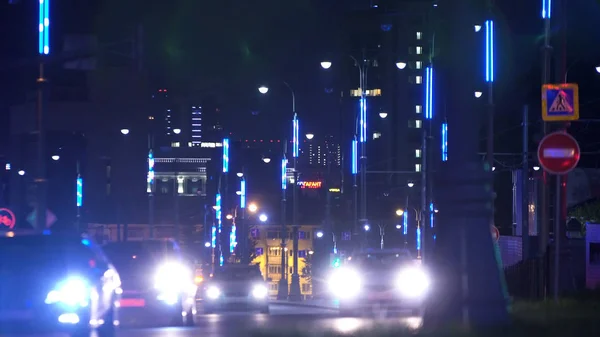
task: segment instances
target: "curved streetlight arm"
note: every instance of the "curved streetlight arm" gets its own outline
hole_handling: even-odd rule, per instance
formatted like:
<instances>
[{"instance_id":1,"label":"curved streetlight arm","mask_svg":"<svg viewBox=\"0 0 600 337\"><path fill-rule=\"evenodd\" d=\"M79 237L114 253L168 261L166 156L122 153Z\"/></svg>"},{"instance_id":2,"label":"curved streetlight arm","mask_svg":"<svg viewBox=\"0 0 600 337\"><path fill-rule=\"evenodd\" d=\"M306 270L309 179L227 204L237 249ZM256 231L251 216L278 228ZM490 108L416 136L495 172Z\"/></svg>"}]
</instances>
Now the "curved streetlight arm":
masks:
<instances>
[{"instance_id":1,"label":"curved streetlight arm","mask_svg":"<svg viewBox=\"0 0 600 337\"><path fill-rule=\"evenodd\" d=\"M295 92L291 86L285 81L282 82L287 86L291 93L292 97L292 108L294 115L296 112L296 103Z\"/></svg>"}]
</instances>

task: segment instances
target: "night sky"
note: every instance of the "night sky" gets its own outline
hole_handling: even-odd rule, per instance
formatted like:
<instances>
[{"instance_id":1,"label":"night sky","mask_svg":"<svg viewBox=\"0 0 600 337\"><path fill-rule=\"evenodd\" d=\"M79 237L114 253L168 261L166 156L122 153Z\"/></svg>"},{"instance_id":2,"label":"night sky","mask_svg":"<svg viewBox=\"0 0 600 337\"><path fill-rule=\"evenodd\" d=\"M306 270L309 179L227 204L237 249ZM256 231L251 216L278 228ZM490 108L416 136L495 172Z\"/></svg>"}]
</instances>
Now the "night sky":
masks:
<instances>
[{"instance_id":1,"label":"night sky","mask_svg":"<svg viewBox=\"0 0 600 337\"><path fill-rule=\"evenodd\" d=\"M356 42L377 36L353 36L360 26L365 31L378 31L367 12L355 12L351 10L367 5L369 0L300 0L292 1L270 0L253 1L233 0L208 1L182 0L159 1L79 0L53 0L53 51L59 51L63 33L96 33L103 43L121 41L132 33L137 22L145 26L146 65L151 71L151 79L157 87L169 87L171 91L189 94L210 92L225 108L225 128L233 132L251 136L280 137L283 127L273 128L274 123L282 125L289 119L289 93L280 81L287 80L296 90L298 110L311 132L322 133L334 127L337 114L329 112L328 103L331 99L325 92L318 62L331 53L349 53ZM497 143L510 147L499 151L515 151L512 140L518 131L521 106L526 103L531 104L532 120L538 117L539 105L540 47L542 24L539 15L539 1L505 0L497 2L498 42L499 59L497 63L498 136ZM4 0L0 4L0 88L0 108L5 124L9 104L23 102L26 92L32 88L35 75L37 1L22 0L13 5ZM570 81L581 84L581 118L592 118L599 107L596 93L600 87L600 75L592 70L600 61L600 32L596 27L600 6L596 0L568 0L569 9L567 48L555 50L566 55ZM268 104L256 93L259 84L269 84L271 91ZM251 111L260 112L257 117Z\"/></svg>"}]
</instances>

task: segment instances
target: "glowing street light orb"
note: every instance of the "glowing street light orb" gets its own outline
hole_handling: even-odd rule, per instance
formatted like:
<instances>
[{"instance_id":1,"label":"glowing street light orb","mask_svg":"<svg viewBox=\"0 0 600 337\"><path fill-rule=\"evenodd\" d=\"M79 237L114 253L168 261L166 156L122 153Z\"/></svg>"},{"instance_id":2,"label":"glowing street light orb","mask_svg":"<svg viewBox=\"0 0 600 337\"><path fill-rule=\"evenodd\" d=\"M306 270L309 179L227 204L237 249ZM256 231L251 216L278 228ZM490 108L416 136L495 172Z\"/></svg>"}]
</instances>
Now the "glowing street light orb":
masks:
<instances>
[{"instance_id":1,"label":"glowing street light orb","mask_svg":"<svg viewBox=\"0 0 600 337\"><path fill-rule=\"evenodd\" d=\"M400 62L396 62L396 67L401 70L405 69L407 65L407 63L406 62L398 61Z\"/></svg>"},{"instance_id":2,"label":"glowing street light orb","mask_svg":"<svg viewBox=\"0 0 600 337\"><path fill-rule=\"evenodd\" d=\"M260 86L258 89L258 90L261 94L265 94L268 93L269 89L268 87L264 86Z\"/></svg>"},{"instance_id":3,"label":"glowing street light orb","mask_svg":"<svg viewBox=\"0 0 600 337\"><path fill-rule=\"evenodd\" d=\"M332 64L332 62L330 61L322 61L320 64L323 69L327 69L331 68Z\"/></svg>"},{"instance_id":4,"label":"glowing street light orb","mask_svg":"<svg viewBox=\"0 0 600 337\"><path fill-rule=\"evenodd\" d=\"M124 135L128 135L130 132L130 130L128 129L121 129L120 132Z\"/></svg>"},{"instance_id":5,"label":"glowing street light orb","mask_svg":"<svg viewBox=\"0 0 600 337\"><path fill-rule=\"evenodd\" d=\"M312 140L314 138L314 134L310 133L308 133L307 135L306 133L306 137L308 140Z\"/></svg>"},{"instance_id":6,"label":"glowing street light orb","mask_svg":"<svg viewBox=\"0 0 600 337\"><path fill-rule=\"evenodd\" d=\"M264 214L262 214L259 216L259 220L262 222L266 222L268 220L268 216Z\"/></svg>"},{"instance_id":7,"label":"glowing street light orb","mask_svg":"<svg viewBox=\"0 0 600 337\"><path fill-rule=\"evenodd\" d=\"M258 206L254 203L252 203L248 205L248 209L251 213L255 213L258 209Z\"/></svg>"}]
</instances>

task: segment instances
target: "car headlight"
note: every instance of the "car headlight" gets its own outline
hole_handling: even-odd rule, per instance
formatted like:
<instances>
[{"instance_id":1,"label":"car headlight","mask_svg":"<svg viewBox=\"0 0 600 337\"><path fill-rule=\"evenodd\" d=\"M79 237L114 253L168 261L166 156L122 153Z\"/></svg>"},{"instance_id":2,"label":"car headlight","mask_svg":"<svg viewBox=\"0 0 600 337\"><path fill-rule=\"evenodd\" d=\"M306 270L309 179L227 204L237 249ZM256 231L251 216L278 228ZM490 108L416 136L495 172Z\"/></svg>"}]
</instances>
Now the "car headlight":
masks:
<instances>
[{"instance_id":1,"label":"car headlight","mask_svg":"<svg viewBox=\"0 0 600 337\"><path fill-rule=\"evenodd\" d=\"M220 289L215 286L211 286L207 288L206 294L209 299L217 299L221 294L221 293Z\"/></svg>"},{"instance_id":2,"label":"car headlight","mask_svg":"<svg viewBox=\"0 0 600 337\"><path fill-rule=\"evenodd\" d=\"M91 289L87 282L84 279L76 277L70 277L63 281L58 283L55 288L48 293L45 300L45 304L52 304L59 303L71 306L79 306L84 307L88 305L89 303L91 293Z\"/></svg>"},{"instance_id":3,"label":"car headlight","mask_svg":"<svg viewBox=\"0 0 600 337\"><path fill-rule=\"evenodd\" d=\"M359 273L351 269L344 268L338 270L333 273L329 281L329 286L330 290L336 297L341 298L350 298L356 296L360 292L361 288L361 281Z\"/></svg>"},{"instance_id":4,"label":"car headlight","mask_svg":"<svg viewBox=\"0 0 600 337\"><path fill-rule=\"evenodd\" d=\"M397 285L400 291L404 296L412 298L418 298L424 296L429 288L430 284L430 280L428 275L421 268L415 267L411 267L405 269L400 272L397 279Z\"/></svg>"},{"instance_id":5,"label":"car headlight","mask_svg":"<svg viewBox=\"0 0 600 337\"><path fill-rule=\"evenodd\" d=\"M268 294L268 290L266 286L262 285L257 285L253 287L252 294L255 299L262 299L266 298Z\"/></svg>"},{"instance_id":6,"label":"car headlight","mask_svg":"<svg viewBox=\"0 0 600 337\"><path fill-rule=\"evenodd\" d=\"M187 290L190 285L193 284L193 279L191 270L178 263L166 263L157 270L155 277L155 288L161 291L174 291L178 292Z\"/></svg>"}]
</instances>

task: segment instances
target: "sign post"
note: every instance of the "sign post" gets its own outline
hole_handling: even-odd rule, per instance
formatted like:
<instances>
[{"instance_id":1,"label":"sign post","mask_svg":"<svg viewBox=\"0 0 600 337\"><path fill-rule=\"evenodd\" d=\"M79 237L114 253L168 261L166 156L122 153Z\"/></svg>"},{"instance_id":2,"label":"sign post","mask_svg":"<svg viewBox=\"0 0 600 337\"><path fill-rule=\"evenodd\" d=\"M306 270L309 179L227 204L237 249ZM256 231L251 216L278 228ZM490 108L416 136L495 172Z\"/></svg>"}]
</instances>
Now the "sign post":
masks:
<instances>
[{"instance_id":1,"label":"sign post","mask_svg":"<svg viewBox=\"0 0 600 337\"><path fill-rule=\"evenodd\" d=\"M580 159L581 153L579 145L575 139L567 133L562 131L558 131L547 135L540 142L537 153L539 163L546 172L559 176L567 174L576 167ZM557 210L554 225L555 255L554 266L554 283L553 285L554 299L558 300L559 287L558 286L559 280L560 258L560 221L558 221L560 215L561 193L561 179L557 176L556 183L556 203L555 207Z\"/></svg>"}]
</instances>

